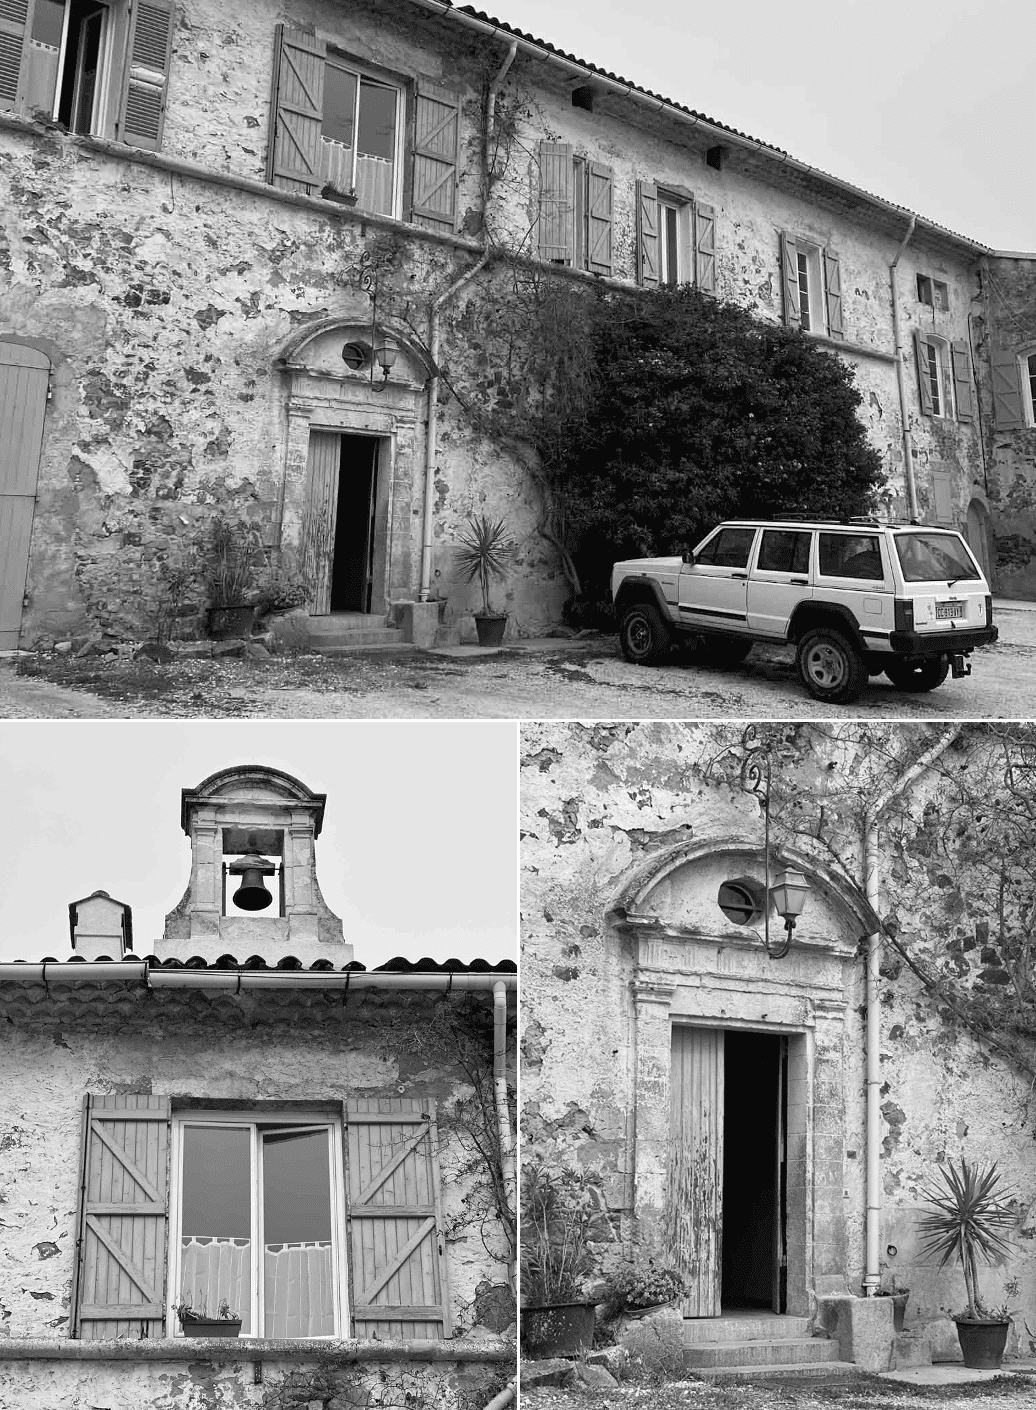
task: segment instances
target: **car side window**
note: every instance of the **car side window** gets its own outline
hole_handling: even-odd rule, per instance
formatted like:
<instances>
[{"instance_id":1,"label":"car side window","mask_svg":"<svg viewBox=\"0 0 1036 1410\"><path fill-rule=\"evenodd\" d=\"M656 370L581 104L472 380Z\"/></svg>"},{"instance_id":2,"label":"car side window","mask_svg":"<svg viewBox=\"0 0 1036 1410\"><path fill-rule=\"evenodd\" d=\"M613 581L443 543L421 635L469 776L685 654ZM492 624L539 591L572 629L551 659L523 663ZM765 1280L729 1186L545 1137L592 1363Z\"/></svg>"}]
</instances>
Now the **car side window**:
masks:
<instances>
[{"instance_id":1,"label":"car side window","mask_svg":"<svg viewBox=\"0 0 1036 1410\"><path fill-rule=\"evenodd\" d=\"M724 528L706 544L702 552L696 555L696 563L722 567L746 568L749 556L756 532L754 528Z\"/></svg>"},{"instance_id":2,"label":"car side window","mask_svg":"<svg viewBox=\"0 0 1036 1410\"><path fill-rule=\"evenodd\" d=\"M819 571L822 576L882 581L884 577L878 536L866 535L819 533Z\"/></svg>"},{"instance_id":3,"label":"car side window","mask_svg":"<svg viewBox=\"0 0 1036 1410\"><path fill-rule=\"evenodd\" d=\"M809 571L810 532L783 530L764 530L757 561L757 570L804 574Z\"/></svg>"}]
</instances>

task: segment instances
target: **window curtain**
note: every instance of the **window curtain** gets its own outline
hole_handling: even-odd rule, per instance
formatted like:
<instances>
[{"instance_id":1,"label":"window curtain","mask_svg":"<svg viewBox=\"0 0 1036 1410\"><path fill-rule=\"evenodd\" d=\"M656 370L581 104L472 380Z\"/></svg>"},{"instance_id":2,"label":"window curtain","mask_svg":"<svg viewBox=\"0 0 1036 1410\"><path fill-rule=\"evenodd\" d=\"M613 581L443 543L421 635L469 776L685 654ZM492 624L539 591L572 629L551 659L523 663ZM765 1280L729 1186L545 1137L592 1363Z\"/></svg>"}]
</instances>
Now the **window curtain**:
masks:
<instances>
[{"instance_id":1,"label":"window curtain","mask_svg":"<svg viewBox=\"0 0 1036 1410\"><path fill-rule=\"evenodd\" d=\"M333 1336L334 1330L331 1265L331 1246L329 1242L267 1244L264 1251L265 1295L265 1336L270 1337L302 1337Z\"/></svg>"},{"instance_id":2,"label":"window curtain","mask_svg":"<svg viewBox=\"0 0 1036 1410\"><path fill-rule=\"evenodd\" d=\"M242 1333L250 1334L250 1240L241 1238L193 1237L182 1238L180 1297L189 1298L194 1309L215 1318L221 1301L226 1300L232 1310L242 1318Z\"/></svg>"}]
</instances>

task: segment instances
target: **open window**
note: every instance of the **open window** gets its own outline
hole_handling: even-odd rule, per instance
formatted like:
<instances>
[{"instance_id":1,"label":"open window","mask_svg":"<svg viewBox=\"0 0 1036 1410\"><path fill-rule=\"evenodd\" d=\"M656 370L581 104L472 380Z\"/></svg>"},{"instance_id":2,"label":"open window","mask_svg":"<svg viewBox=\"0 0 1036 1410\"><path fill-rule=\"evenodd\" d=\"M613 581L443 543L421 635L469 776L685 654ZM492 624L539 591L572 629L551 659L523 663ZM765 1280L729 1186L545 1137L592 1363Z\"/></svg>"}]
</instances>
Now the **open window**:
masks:
<instances>
[{"instance_id":1,"label":"open window","mask_svg":"<svg viewBox=\"0 0 1036 1410\"><path fill-rule=\"evenodd\" d=\"M73 133L109 137L153 151L160 146L167 96L173 12L168 0L110 0L7 0L0 8L0 107L59 122Z\"/></svg>"},{"instance_id":2,"label":"open window","mask_svg":"<svg viewBox=\"0 0 1036 1410\"><path fill-rule=\"evenodd\" d=\"M637 282L648 287L675 287L682 284L694 284L703 292L713 294L716 289L716 268L715 207L696 201L692 192L683 187L638 180L636 189L637 235Z\"/></svg>"},{"instance_id":3,"label":"open window","mask_svg":"<svg viewBox=\"0 0 1036 1410\"><path fill-rule=\"evenodd\" d=\"M320 175L338 192L355 195L357 209L391 216L398 213L400 201L400 149L403 97L400 87L373 76L332 53L326 61L323 91L320 158Z\"/></svg>"},{"instance_id":4,"label":"open window","mask_svg":"<svg viewBox=\"0 0 1036 1410\"><path fill-rule=\"evenodd\" d=\"M812 334L840 339L844 337L840 264L839 258L831 250L811 241L782 232L781 243L782 283L785 324Z\"/></svg>"}]
</instances>

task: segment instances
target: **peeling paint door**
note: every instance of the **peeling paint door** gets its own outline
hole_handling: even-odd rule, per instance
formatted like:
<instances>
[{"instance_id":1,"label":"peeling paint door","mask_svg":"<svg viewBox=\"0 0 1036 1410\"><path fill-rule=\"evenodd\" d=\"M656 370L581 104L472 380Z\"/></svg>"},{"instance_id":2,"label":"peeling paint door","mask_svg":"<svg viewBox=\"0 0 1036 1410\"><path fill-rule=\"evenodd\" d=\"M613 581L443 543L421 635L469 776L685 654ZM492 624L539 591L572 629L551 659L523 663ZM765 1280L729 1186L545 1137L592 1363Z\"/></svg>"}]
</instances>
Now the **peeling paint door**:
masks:
<instances>
[{"instance_id":1,"label":"peeling paint door","mask_svg":"<svg viewBox=\"0 0 1036 1410\"><path fill-rule=\"evenodd\" d=\"M32 347L0 341L0 650L16 650L19 638L50 371L49 358Z\"/></svg>"},{"instance_id":2,"label":"peeling paint door","mask_svg":"<svg viewBox=\"0 0 1036 1410\"><path fill-rule=\"evenodd\" d=\"M371 612L374 593L376 527L379 505L379 466L381 438L311 429L308 453L308 484L304 547L306 572L313 591L312 613L321 615L336 612Z\"/></svg>"},{"instance_id":3,"label":"peeling paint door","mask_svg":"<svg viewBox=\"0 0 1036 1410\"><path fill-rule=\"evenodd\" d=\"M671 1110L667 1203L668 1245L676 1267L683 1273L688 1291L682 1306L684 1317L717 1317L721 1310L721 1246L723 1163L724 1085L724 1034L723 1030L675 1026L672 1033Z\"/></svg>"}]
</instances>

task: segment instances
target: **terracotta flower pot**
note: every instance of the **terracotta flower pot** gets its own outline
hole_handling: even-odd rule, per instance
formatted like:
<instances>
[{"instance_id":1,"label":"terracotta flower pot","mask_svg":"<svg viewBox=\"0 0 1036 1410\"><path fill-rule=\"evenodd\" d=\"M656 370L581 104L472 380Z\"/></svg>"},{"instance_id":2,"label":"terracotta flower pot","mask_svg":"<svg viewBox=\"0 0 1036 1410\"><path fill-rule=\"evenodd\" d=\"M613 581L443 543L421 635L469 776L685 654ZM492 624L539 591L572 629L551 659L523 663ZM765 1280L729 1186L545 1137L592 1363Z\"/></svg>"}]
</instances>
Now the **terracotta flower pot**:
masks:
<instances>
[{"instance_id":1,"label":"terracotta flower pot","mask_svg":"<svg viewBox=\"0 0 1036 1410\"><path fill-rule=\"evenodd\" d=\"M961 1318L955 1321L965 1367L973 1369L998 1370L1001 1364L1011 1323L1007 1321L977 1321Z\"/></svg>"},{"instance_id":2,"label":"terracotta flower pot","mask_svg":"<svg viewBox=\"0 0 1036 1410\"><path fill-rule=\"evenodd\" d=\"M561 1304L522 1308L521 1314L521 1340L528 1356L533 1359L542 1359L557 1356L577 1356L591 1348L595 1322L595 1304L565 1303Z\"/></svg>"},{"instance_id":3,"label":"terracotta flower pot","mask_svg":"<svg viewBox=\"0 0 1036 1410\"><path fill-rule=\"evenodd\" d=\"M507 621L507 613L490 615L475 614L475 621L479 646L497 646L502 643Z\"/></svg>"}]
</instances>

